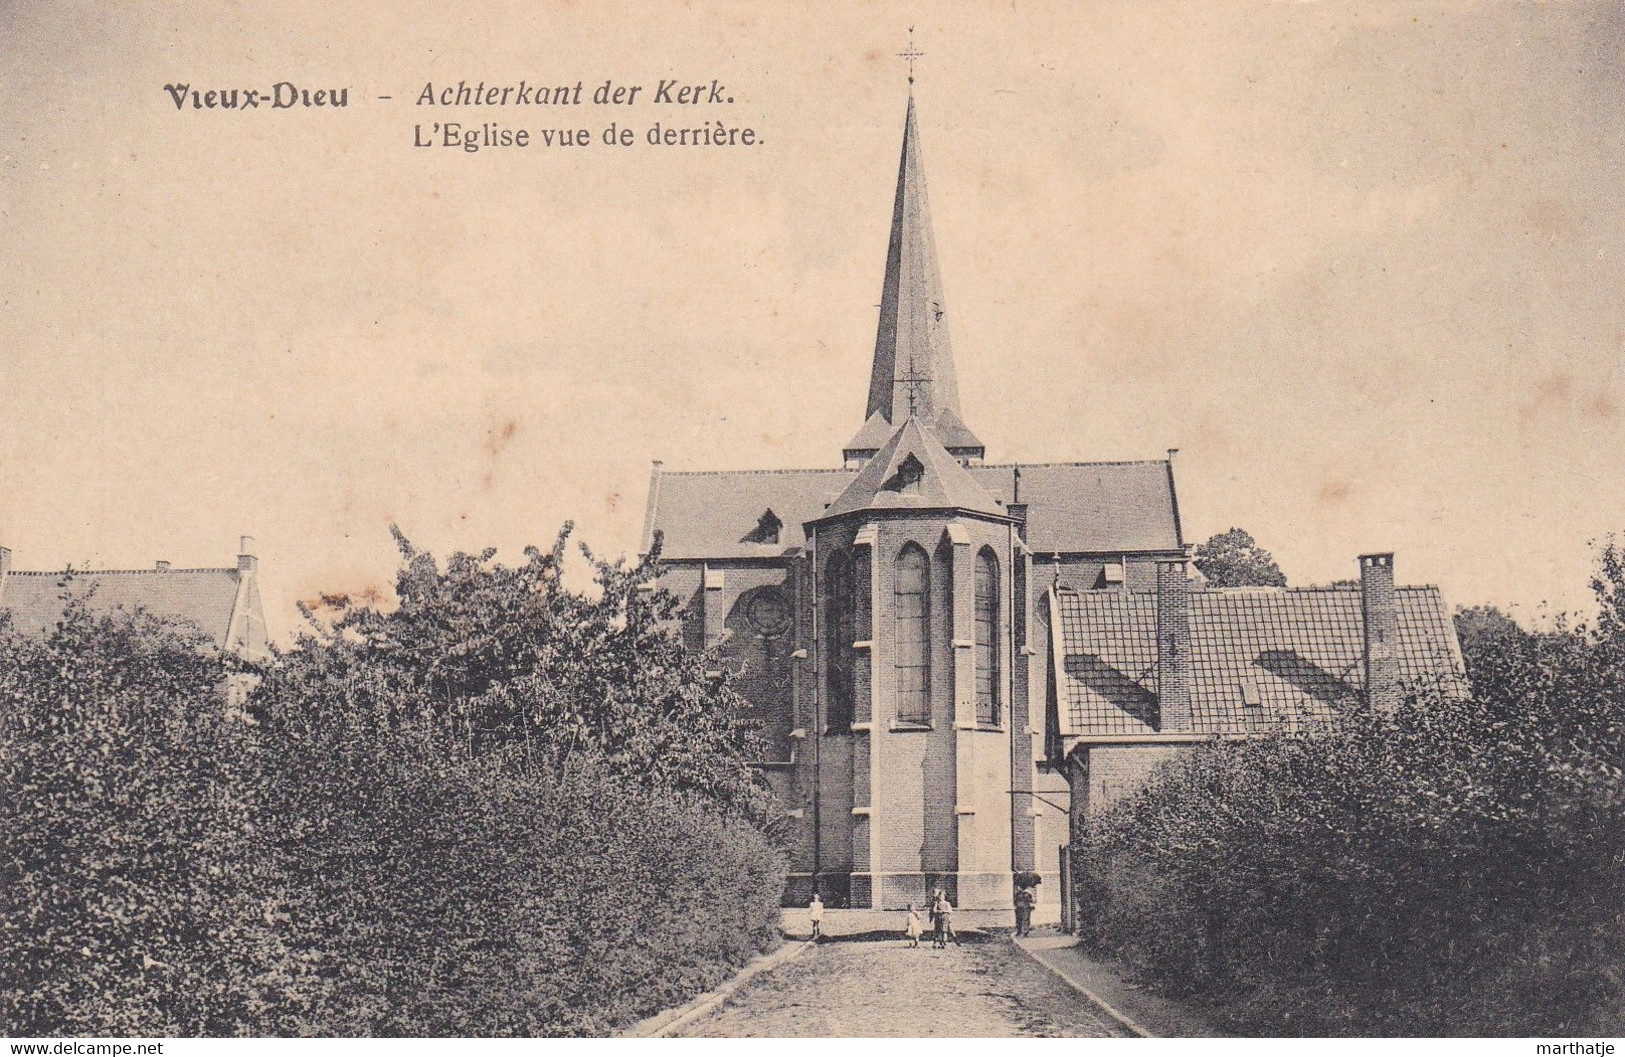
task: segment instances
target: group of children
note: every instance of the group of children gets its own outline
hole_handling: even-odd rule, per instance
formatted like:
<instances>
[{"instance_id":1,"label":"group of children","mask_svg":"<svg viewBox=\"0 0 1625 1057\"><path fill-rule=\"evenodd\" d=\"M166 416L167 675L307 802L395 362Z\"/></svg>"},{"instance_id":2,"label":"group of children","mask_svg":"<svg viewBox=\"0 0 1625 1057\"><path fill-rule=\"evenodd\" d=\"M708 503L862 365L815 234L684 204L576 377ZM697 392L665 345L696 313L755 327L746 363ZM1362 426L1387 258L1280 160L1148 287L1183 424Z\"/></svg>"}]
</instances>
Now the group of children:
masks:
<instances>
[{"instance_id":1,"label":"group of children","mask_svg":"<svg viewBox=\"0 0 1625 1057\"><path fill-rule=\"evenodd\" d=\"M944 890L938 889L933 893L930 909L934 948L945 949L949 942L960 943L952 927L952 916L954 909ZM917 948L924 931L920 913L913 903L909 903L904 933L909 942L909 946ZM812 940L819 940L822 935L821 927L824 905L819 894L815 891L808 906Z\"/></svg>"},{"instance_id":2,"label":"group of children","mask_svg":"<svg viewBox=\"0 0 1625 1057\"><path fill-rule=\"evenodd\" d=\"M951 921L954 908L942 889L933 893L930 911L933 928L933 948L945 949L950 941L958 945L959 941L953 930ZM909 903L907 913L907 920L904 932L911 947L918 948L923 926L920 916L913 903Z\"/></svg>"}]
</instances>

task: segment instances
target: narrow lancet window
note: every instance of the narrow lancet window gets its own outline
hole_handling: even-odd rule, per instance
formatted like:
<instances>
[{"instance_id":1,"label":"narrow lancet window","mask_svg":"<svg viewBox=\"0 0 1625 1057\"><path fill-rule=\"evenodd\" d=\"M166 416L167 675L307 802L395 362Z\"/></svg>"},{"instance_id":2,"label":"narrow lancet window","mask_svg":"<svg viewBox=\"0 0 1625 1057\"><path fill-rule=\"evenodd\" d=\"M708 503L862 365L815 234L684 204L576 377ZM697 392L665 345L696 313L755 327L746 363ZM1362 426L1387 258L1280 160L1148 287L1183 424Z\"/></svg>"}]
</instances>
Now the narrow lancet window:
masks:
<instances>
[{"instance_id":1,"label":"narrow lancet window","mask_svg":"<svg viewBox=\"0 0 1625 1057\"><path fill-rule=\"evenodd\" d=\"M897 559L894 582L896 713L897 722L911 724L929 724L931 720L930 689L929 562L924 550L911 543L904 548Z\"/></svg>"},{"instance_id":2,"label":"narrow lancet window","mask_svg":"<svg viewBox=\"0 0 1625 1057\"><path fill-rule=\"evenodd\" d=\"M975 571L975 648L976 716L978 723L992 725L1000 723L1000 634L999 573L997 559L991 550L985 548L978 554Z\"/></svg>"},{"instance_id":3,"label":"narrow lancet window","mask_svg":"<svg viewBox=\"0 0 1625 1057\"><path fill-rule=\"evenodd\" d=\"M826 634L825 638L826 672L826 728L832 732L844 732L850 729L853 718L853 646L856 630L852 565L847 555L841 552L830 559L826 567L825 590Z\"/></svg>"}]
</instances>

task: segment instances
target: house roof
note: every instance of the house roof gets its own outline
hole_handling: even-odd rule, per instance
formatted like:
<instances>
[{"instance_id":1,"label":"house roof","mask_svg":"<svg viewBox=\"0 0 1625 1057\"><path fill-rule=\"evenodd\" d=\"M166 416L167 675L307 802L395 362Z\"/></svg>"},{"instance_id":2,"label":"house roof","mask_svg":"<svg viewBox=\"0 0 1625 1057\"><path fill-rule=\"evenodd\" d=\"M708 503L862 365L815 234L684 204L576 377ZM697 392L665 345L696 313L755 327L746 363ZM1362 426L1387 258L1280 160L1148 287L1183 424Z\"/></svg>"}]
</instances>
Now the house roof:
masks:
<instances>
[{"instance_id":1,"label":"house roof","mask_svg":"<svg viewBox=\"0 0 1625 1057\"><path fill-rule=\"evenodd\" d=\"M1354 704L1364 690L1362 593L1357 588L1253 589L1195 590L1190 594L1192 708L1195 733L1241 733L1297 726L1334 715ZM1062 637L1057 686L1063 733L1074 735L1132 735L1158 732L1156 600L1155 592L1062 592L1055 595ZM1435 678L1459 686L1460 660L1450 617L1437 587L1397 588L1400 676L1407 681Z\"/></svg>"},{"instance_id":2,"label":"house roof","mask_svg":"<svg viewBox=\"0 0 1625 1057\"><path fill-rule=\"evenodd\" d=\"M65 606L64 591L86 598L91 609L100 612L146 610L152 614L189 623L211 637L218 646L225 647L230 639L239 595L240 572L235 568L203 568L195 569L90 571L73 573L71 579L61 572L10 571L0 583L0 609L9 611L15 628L27 634L45 634L61 619ZM262 645L264 631L262 618L258 632Z\"/></svg>"},{"instance_id":3,"label":"house roof","mask_svg":"<svg viewBox=\"0 0 1625 1057\"><path fill-rule=\"evenodd\" d=\"M866 464L822 516L835 517L864 510L933 509L964 510L1004 517L1007 513L947 450L930 429L923 427L918 419L908 418Z\"/></svg>"},{"instance_id":4,"label":"house roof","mask_svg":"<svg viewBox=\"0 0 1625 1057\"><path fill-rule=\"evenodd\" d=\"M655 529L664 532L663 557L672 560L715 560L780 556L802 544L801 526L822 516L860 472L848 469L697 472L670 472L657 467L652 476L642 551L648 552ZM1182 544L1171 469L1165 461L1020 464L1020 501L1028 505L1027 534L1029 546L1042 556L1050 553L1178 551ZM1006 509L1016 496L1014 465L969 466L967 474ZM747 542L764 512L771 509L784 525L780 547Z\"/></svg>"}]
</instances>

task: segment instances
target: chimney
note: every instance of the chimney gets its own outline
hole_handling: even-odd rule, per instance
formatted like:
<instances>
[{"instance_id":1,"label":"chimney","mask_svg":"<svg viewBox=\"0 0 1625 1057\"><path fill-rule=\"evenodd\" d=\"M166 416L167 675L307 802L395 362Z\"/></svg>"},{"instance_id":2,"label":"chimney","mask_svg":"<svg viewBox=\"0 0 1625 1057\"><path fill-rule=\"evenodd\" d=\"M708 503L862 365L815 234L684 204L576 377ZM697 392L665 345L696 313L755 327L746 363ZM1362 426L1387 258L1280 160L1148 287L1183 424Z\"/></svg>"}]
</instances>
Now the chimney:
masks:
<instances>
[{"instance_id":1,"label":"chimney","mask_svg":"<svg viewBox=\"0 0 1625 1057\"><path fill-rule=\"evenodd\" d=\"M1011 503L1006 508L1007 513L1014 523L1018 538L1025 542L1027 537L1027 525L1029 509L1028 503Z\"/></svg>"},{"instance_id":2,"label":"chimney","mask_svg":"<svg viewBox=\"0 0 1625 1057\"><path fill-rule=\"evenodd\" d=\"M155 570L159 572L165 572L169 571L171 567L171 563L166 560L157 560L155 563Z\"/></svg>"},{"instance_id":3,"label":"chimney","mask_svg":"<svg viewBox=\"0 0 1625 1057\"><path fill-rule=\"evenodd\" d=\"M3 592L5 581L11 571L12 565L12 553L10 549L0 545L0 592Z\"/></svg>"},{"instance_id":4,"label":"chimney","mask_svg":"<svg viewBox=\"0 0 1625 1057\"><path fill-rule=\"evenodd\" d=\"M240 541L237 563L237 570L242 573L257 573L257 558L254 553L255 549L255 541L253 537L243 536Z\"/></svg>"},{"instance_id":5,"label":"chimney","mask_svg":"<svg viewBox=\"0 0 1625 1057\"><path fill-rule=\"evenodd\" d=\"M1186 557L1174 559L1159 559L1156 563L1157 580L1156 597L1157 639L1157 682L1161 732L1190 732L1193 728L1190 674L1191 670L1190 651L1191 636L1189 616L1190 592Z\"/></svg>"},{"instance_id":6,"label":"chimney","mask_svg":"<svg viewBox=\"0 0 1625 1057\"><path fill-rule=\"evenodd\" d=\"M1374 709L1392 710L1399 703L1398 625L1392 552L1360 555L1361 602L1364 634L1365 689L1367 704Z\"/></svg>"}]
</instances>

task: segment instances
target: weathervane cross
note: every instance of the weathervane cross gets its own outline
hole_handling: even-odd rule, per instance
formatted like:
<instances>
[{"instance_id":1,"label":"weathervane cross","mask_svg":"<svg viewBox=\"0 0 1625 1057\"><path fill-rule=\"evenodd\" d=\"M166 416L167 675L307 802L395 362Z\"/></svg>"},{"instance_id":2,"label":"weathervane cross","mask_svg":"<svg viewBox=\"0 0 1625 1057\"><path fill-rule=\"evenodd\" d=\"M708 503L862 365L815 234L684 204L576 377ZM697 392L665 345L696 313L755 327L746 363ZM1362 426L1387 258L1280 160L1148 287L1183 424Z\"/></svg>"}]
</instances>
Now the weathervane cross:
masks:
<instances>
[{"instance_id":1,"label":"weathervane cross","mask_svg":"<svg viewBox=\"0 0 1625 1057\"><path fill-rule=\"evenodd\" d=\"M918 413L923 390L925 395L929 394L932 379L930 373L921 373L916 366L914 357L911 352L908 362L908 372L895 380L904 386L908 404L908 417L913 417Z\"/></svg>"},{"instance_id":2,"label":"weathervane cross","mask_svg":"<svg viewBox=\"0 0 1625 1057\"><path fill-rule=\"evenodd\" d=\"M915 50L913 39L914 26L910 25L909 30L909 42L905 51L897 53L897 57L901 58L907 61L909 69L908 82L911 86L914 82L914 65L917 60L923 57L925 53Z\"/></svg>"}]
</instances>

